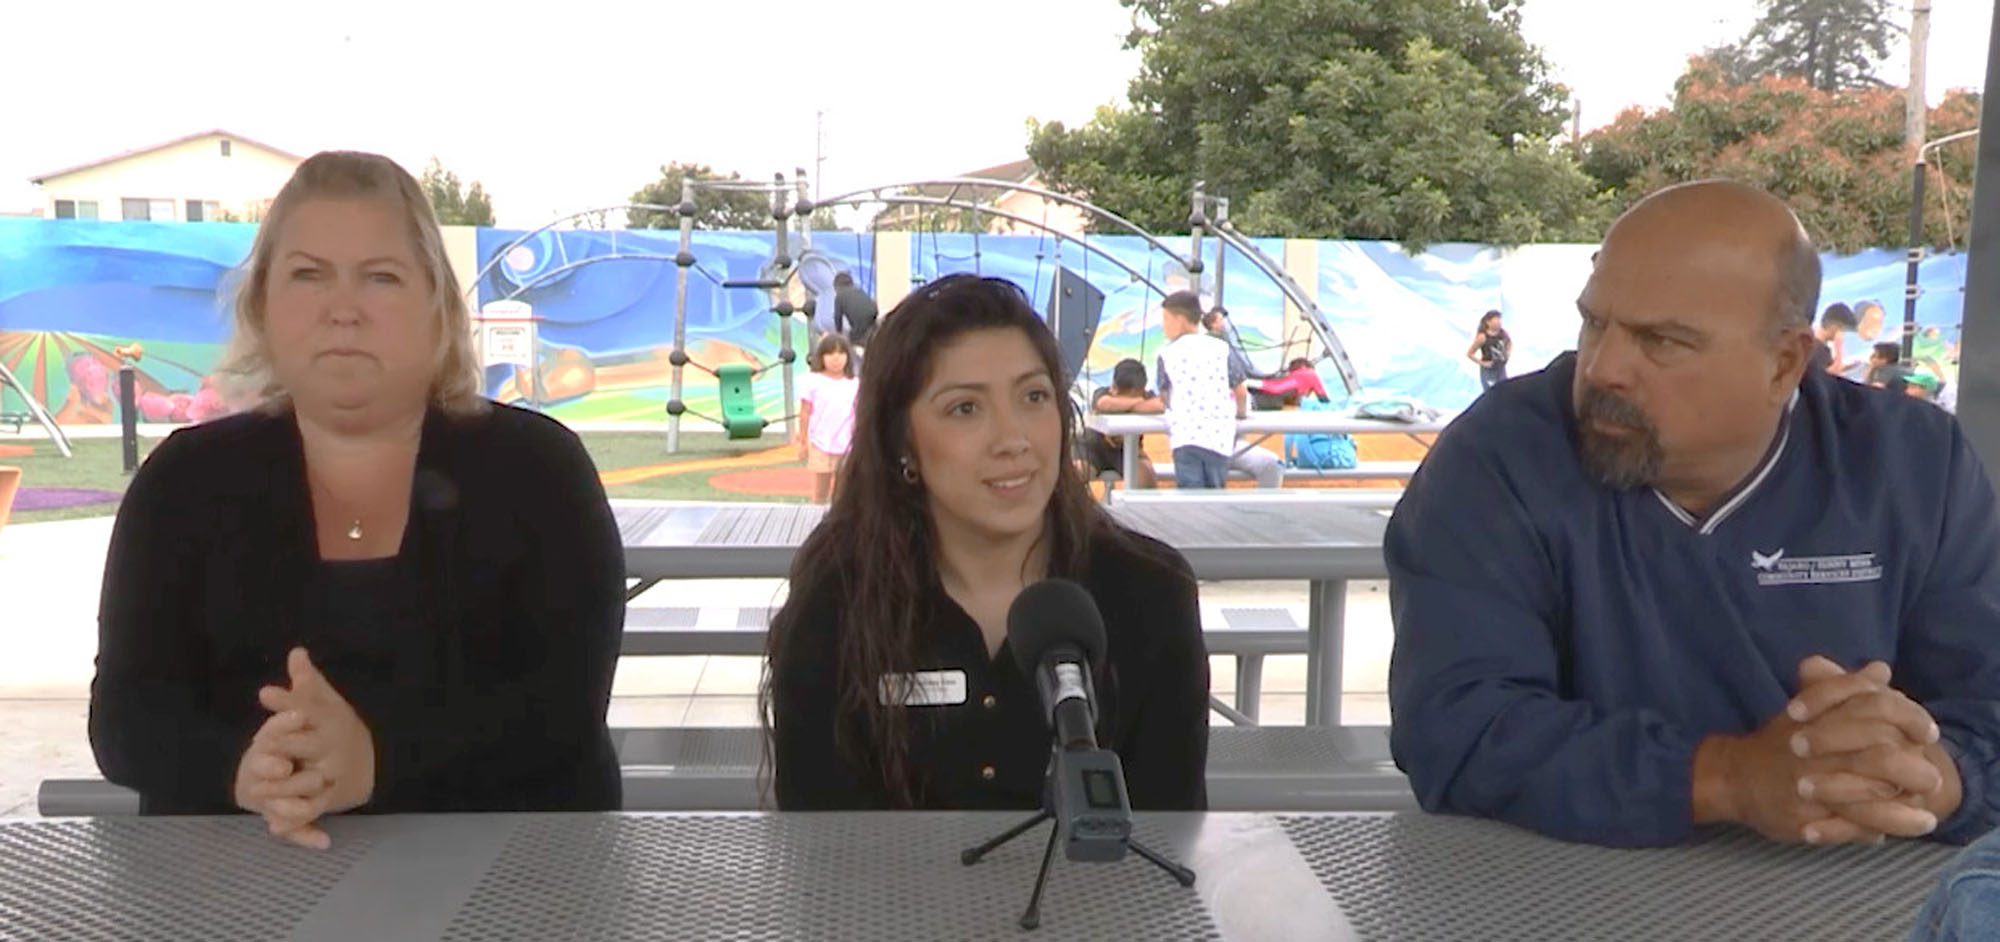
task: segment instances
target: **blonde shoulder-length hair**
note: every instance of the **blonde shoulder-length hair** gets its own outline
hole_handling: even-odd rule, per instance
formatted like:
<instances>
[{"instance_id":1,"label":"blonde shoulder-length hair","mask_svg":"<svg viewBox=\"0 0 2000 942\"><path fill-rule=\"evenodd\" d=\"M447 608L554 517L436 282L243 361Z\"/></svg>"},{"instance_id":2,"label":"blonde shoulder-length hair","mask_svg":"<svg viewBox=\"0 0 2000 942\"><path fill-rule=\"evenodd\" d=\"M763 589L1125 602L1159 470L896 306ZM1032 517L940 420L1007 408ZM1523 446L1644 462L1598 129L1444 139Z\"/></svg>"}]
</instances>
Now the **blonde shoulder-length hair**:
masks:
<instances>
[{"instance_id":1,"label":"blonde shoulder-length hair","mask_svg":"<svg viewBox=\"0 0 2000 942\"><path fill-rule=\"evenodd\" d=\"M439 339L428 402L450 415L476 414L486 408L468 308L446 254L434 212L416 180L393 160L372 153L327 150L304 160L273 201L256 234L251 253L233 277L233 333L220 370L230 378L237 402L262 411L282 411L290 407L290 394L274 374L265 328L267 290L279 233L298 205L312 199L374 199L396 207L402 214L417 261L428 278Z\"/></svg>"}]
</instances>

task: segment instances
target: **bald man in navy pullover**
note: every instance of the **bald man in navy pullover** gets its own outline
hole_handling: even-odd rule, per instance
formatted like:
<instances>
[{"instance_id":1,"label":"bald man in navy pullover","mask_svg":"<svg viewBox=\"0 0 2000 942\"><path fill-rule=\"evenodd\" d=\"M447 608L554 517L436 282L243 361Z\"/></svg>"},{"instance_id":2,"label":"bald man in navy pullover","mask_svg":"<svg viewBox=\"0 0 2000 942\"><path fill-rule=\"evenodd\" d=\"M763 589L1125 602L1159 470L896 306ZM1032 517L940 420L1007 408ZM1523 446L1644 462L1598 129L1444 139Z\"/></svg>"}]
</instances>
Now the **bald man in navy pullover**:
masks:
<instances>
[{"instance_id":1,"label":"bald man in navy pullover","mask_svg":"<svg viewBox=\"0 0 2000 942\"><path fill-rule=\"evenodd\" d=\"M1393 752L1426 809L1498 818L1565 839L1613 845L1675 844L1703 824L1738 822L1777 840L1828 844L1923 836L1960 843L1999 824L1993 782L2000 769L2000 520L1987 474L1949 414L1810 369L1820 268L1812 243L1784 204L1744 185L1704 181L1657 192L1613 224L1580 300L1579 350L1485 395L1443 434L1396 509L1386 540L1397 638L1390 671Z\"/></svg>"}]
</instances>

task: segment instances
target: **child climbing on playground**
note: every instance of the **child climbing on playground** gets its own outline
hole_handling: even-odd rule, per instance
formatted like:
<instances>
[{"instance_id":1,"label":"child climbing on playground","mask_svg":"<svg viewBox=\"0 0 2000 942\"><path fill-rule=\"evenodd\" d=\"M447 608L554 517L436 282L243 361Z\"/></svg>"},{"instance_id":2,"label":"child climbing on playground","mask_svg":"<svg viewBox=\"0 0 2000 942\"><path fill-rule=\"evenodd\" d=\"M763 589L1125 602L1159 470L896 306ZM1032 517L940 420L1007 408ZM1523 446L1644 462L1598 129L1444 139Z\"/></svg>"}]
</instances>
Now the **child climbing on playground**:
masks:
<instances>
[{"instance_id":1,"label":"child climbing on playground","mask_svg":"<svg viewBox=\"0 0 2000 942\"><path fill-rule=\"evenodd\" d=\"M852 346L846 336L829 332L821 337L811 359L812 372L804 377L800 391L798 449L814 479L813 503L826 504L832 497L837 472L852 443L856 396L860 385L855 377Z\"/></svg>"},{"instance_id":2,"label":"child climbing on playground","mask_svg":"<svg viewBox=\"0 0 2000 942\"><path fill-rule=\"evenodd\" d=\"M1311 360L1302 357L1292 359L1282 375L1264 380L1250 388L1253 405L1261 409L1275 409L1299 404L1305 395L1311 395L1321 402L1327 402L1331 399Z\"/></svg>"}]
</instances>

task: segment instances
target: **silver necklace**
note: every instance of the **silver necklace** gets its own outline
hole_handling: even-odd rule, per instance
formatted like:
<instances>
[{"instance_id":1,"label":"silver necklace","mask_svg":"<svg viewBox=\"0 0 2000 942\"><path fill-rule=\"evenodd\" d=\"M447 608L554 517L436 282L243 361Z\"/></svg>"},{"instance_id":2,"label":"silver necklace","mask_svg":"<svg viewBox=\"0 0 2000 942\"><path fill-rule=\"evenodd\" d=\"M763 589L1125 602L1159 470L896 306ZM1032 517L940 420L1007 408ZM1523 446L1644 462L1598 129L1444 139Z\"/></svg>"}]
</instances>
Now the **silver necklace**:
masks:
<instances>
[{"instance_id":1,"label":"silver necklace","mask_svg":"<svg viewBox=\"0 0 2000 942\"><path fill-rule=\"evenodd\" d=\"M356 517L346 534L347 538L351 541L358 541L362 539L363 535L362 525L360 519Z\"/></svg>"}]
</instances>

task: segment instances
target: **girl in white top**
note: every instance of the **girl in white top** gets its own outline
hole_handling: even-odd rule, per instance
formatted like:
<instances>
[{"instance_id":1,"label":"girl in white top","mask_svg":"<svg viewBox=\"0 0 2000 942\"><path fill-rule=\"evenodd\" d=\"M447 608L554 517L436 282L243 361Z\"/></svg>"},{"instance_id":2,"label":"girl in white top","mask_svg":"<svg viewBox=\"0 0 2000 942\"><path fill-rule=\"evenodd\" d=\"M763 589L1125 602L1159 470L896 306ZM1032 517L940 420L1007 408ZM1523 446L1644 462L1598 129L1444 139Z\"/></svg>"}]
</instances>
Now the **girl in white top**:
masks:
<instances>
[{"instance_id":1,"label":"girl in white top","mask_svg":"<svg viewBox=\"0 0 2000 942\"><path fill-rule=\"evenodd\" d=\"M823 504L830 502L840 462L851 448L858 381L854 375L853 350L845 336L831 332L821 338L810 361L816 370L804 378L800 396L798 448L814 478L814 503Z\"/></svg>"}]
</instances>

